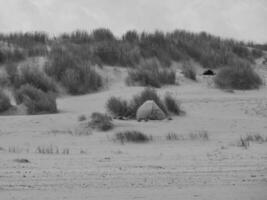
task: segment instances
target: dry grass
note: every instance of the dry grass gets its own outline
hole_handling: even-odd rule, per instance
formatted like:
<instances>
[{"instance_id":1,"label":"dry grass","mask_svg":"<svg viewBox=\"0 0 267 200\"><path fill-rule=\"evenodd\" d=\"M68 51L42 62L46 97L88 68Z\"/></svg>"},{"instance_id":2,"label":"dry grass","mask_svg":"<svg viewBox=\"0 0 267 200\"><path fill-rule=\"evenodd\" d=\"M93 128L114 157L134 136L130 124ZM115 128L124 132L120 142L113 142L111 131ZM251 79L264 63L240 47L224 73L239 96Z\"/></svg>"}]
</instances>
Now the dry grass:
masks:
<instances>
[{"instance_id":1,"label":"dry grass","mask_svg":"<svg viewBox=\"0 0 267 200\"><path fill-rule=\"evenodd\" d=\"M21 163L30 163L30 161L29 160L24 158L19 158L21 159L14 159L14 162Z\"/></svg>"},{"instance_id":2,"label":"dry grass","mask_svg":"<svg viewBox=\"0 0 267 200\"><path fill-rule=\"evenodd\" d=\"M41 154L59 154L66 155L70 154L70 152L69 148L64 148L60 149L56 146L52 145L47 145L49 146L39 146L37 147L35 152Z\"/></svg>"},{"instance_id":3,"label":"dry grass","mask_svg":"<svg viewBox=\"0 0 267 200\"><path fill-rule=\"evenodd\" d=\"M49 93L46 93L39 89L34 87L31 85L27 84L22 86L17 90L15 92L15 96L16 102L18 105L23 104L27 107L27 110L28 114L37 114L52 113L56 113L58 112L57 107L56 100L55 96Z\"/></svg>"},{"instance_id":4,"label":"dry grass","mask_svg":"<svg viewBox=\"0 0 267 200\"><path fill-rule=\"evenodd\" d=\"M265 136L265 137L257 133L258 134L249 134L244 137L242 136L240 137L240 141L238 142L238 146L243 147L246 149L250 146L250 142L251 144L252 142L261 144L267 142L267 136Z\"/></svg>"},{"instance_id":5,"label":"dry grass","mask_svg":"<svg viewBox=\"0 0 267 200\"><path fill-rule=\"evenodd\" d=\"M171 84L175 84L176 82L176 76L175 71L172 70L167 68L164 68L158 60L159 59L153 58L155 59L147 59L142 61L139 66L134 69L129 70L128 72L128 76L125 82L129 85L133 85L138 84L142 86L146 86L159 88L163 85Z\"/></svg>"},{"instance_id":6,"label":"dry grass","mask_svg":"<svg viewBox=\"0 0 267 200\"><path fill-rule=\"evenodd\" d=\"M21 153L25 150L23 148L16 146L9 146L8 148L8 152L11 153Z\"/></svg>"},{"instance_id":7,"label":"dry grass","mask_svg":"<svg viewBox=\"0 0 267 200\"><path fill-rule=\"evenodd\" d=\"M179 134L172 132L168 133L166 137L166 140L171 141L176 141L174 140L180 141L187 140L191 140L195 141L199 140L201 141L205 141L209 140L209 136L208 132L203 130L204 131L198 131L193 133L193 132L187 135L183 134Z\"/></svg>"},{"instance_id":8,"label":"dry grass","mask_svg":"<svg viewBox=\"0 0 267 200\"><path fill-rule=\"evenodd\" d=\"M195 67L189 62L184 62L182 72L186 78L190 79L194 81L198 80L197 79L197 76Z\"/></svg>"},{"instance_id":9,"label":"dry grass","mask_svg":"<svg viewBox=\"0 0 267 200\"><path fill-rule=\"evenodd\" d=\"M180 107L180 102L179 102L169 94L167 94L166 96L165 94L164 101L164 102L168 111L171 113L176 114L174 115L179 115L183 113L183 112Z\"/></svg>"},{"instance_id":10,"label":"dry grass","mask_svg":"<svg viewBox=\"0 0 267 200\"><path fill-rule=\"evenodd\" d=\"M91 121L89 123L89 127L94 128L92 129L97 129L102 131L106 131L111 130L114 126L112 122L112 118L107 115L108 114L104 114L96 112L94 113L92 113L91 117Z\"/></svg>"},{"instance_id":11,"label":"dry grass","mask_svg":"<svg viewBox=\"0 0 267 200\"><path fill-rule=\"evenodd\" d=\"M118 141L123 144L128 142L137 143L146 143L152 140L152 136L148 136L145 134L139 131L134 131L135 130L131 131L127 131L121 132L115 134L115 141Z\"/></svg>"}]
</instances>

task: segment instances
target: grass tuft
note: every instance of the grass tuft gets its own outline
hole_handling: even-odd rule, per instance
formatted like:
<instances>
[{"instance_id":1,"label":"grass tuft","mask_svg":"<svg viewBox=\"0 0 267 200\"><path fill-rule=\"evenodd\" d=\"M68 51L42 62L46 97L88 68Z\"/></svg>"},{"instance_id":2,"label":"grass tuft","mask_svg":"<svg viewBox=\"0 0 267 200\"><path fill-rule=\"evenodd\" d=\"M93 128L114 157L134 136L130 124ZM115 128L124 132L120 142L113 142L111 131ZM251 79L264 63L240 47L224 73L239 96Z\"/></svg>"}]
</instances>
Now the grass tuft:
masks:
<instances>
[{"instance_id":1,"label":"grass tuft","mask_svg":"<svg viewBox=\"0 0 267 200\"><path fill-rule=\"evenodd\" d=\"M123 144L128 142L137 143L146 143L153 139L152 138L151 136L148 136L143 133L139 131L126 131L122 132L116 133L115 138L116 141L118 141Z\"/></svg>"},{"instance_id":2,"label":"grass tuft","mask_svg":"<svg viewBox=\"0 0 267 200\"><path fill-rule=\"evenodd\" d=\"M111 117L108 116L108 115L96 112L91 115L91 122L90 120L89 125L91 128L95 128L103 131L107 131L112 129L114 125L113 125Z\"/></svg>"}]
</instances>

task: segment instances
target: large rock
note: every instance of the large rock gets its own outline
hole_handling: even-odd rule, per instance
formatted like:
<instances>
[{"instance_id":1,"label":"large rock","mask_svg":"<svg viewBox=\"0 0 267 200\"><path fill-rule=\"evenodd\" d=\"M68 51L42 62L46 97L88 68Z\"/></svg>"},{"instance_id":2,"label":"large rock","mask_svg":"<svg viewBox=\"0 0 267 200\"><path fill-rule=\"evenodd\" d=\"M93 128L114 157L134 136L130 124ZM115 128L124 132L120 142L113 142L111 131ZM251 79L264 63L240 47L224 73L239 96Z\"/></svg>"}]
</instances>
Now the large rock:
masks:
<instances>
[{"instance_id":1,"label":"large rock","mask_svg":"<svg viewBox=\"0 0 267 200\"><path fill-rule=\"evenodd\" d=\"M165 114L154 101L150 100L149 100L145 102L138 108L136 115L136 119L139 121L142 120L162 120L166 118L166 116Z\"/></svg>"}]
</instances>

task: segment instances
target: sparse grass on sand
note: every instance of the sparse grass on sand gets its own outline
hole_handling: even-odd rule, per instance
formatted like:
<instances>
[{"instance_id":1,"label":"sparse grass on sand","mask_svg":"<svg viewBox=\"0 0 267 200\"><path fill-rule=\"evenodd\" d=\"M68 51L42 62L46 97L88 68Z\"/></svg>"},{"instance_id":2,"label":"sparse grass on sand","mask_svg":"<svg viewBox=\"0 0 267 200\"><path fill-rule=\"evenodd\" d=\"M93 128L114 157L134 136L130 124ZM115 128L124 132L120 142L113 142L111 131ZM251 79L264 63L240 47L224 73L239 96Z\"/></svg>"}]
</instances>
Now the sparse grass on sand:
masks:
<instances>
[{"instance_id":1,"label":"sparse grass on sand","mask_svg":"<svg viewBox=\"0 0 267 200\"><path fill-rule=\"evenodd\" d=\"M45 146L38 146L36 149L36 153L43 154L61 154L66 155L70 154L70 152L69 148L64 148L60 149L56 146L52 145L49 145Z\"/></svg>"},{"instance_id":2,"label":"sparse grass on sand","mask_svg":"<svg viewBox=\"0 0 267 200\"><path fill-rule=\"evenodd\" d=\"M265 137L259 134L249 134L244 137L241 136L240 139L239 143L238 141L238 146L244 147L246 149L251 145L249 144L253 142L255 143L259 143L259 144L267 142L267 136L265 136Z\"/></svg>"},{"instance_id":3,"label":"sparse grass on sand","mask_svg":"<svg viewBox=\"0 0 267 200\"><path fill-rule=\"evenodd\" d=\"M207 131L204 130L202 131L193 132L187 135L183 134L179 134L172 132L171 132L166 135L166 139L170 141L174 141L177 140L181 141L186 140L194 140L192 141L199 140L205 141L209 140L209 135Z\"/></svg>"}]
</instances>

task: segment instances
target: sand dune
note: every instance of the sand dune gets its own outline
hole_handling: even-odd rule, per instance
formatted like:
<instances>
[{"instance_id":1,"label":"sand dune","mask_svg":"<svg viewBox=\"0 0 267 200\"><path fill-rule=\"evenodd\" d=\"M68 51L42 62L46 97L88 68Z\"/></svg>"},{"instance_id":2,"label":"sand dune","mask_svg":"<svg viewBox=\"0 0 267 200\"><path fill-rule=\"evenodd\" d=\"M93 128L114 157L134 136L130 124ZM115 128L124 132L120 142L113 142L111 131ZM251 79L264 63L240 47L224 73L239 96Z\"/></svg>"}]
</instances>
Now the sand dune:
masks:
<instances>
[{"instance_id":1,"label":"sand dune","mask_svg":"<svg viewBox=\"0 0 267 200\"><path fill-rule=\"evenodd\" d=\"M203 78L197 83L182 80L179 86L173 86L163 87L157 91L161 94L170 92L181 101L183 109L187 112L185 116L175 117L170 121L166 120L162 121L138 122L134 120L124 121L114 120L115 129L109 132L93 131L91 135L79 136L73 134L80 123L77 119L79 115L84 114L88 116L95 111L105 112L105 103L107 98L114 95L129 98L141 91L141 87L126 87L123 80L126 72L119 69L107 68L108 73L112 73L109 88L98 93L72 97L62 97L57 100L60 113L53 115L18 116L1 116L0 125L0 158L0 199L90 199L167 199L222 199L266 199L267 173L267 144L251 143L248 149L238 146L240 137L249 134L260 134L266 137L267 123L267 88L263 86L260 90L230 93L224 92L208 86L207 81ZM148 144L120 144L112 141L114 134L121 130L139 130L155 138ZM51 147L59 149L59 154L41 154L37 152L38 147ZM195 139L190 139L190 134L205 131L209 135L209 140ZM173 141L166 140L166 135L171 132L182 135L188 139ZM19 158L29 159L30 163L18 163L13 161ZM62 154L63 150L68 148L69 154Z\"/></svg>"}]
</instances>

